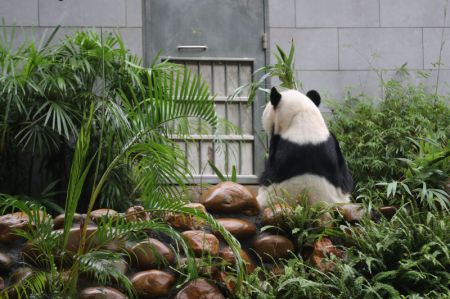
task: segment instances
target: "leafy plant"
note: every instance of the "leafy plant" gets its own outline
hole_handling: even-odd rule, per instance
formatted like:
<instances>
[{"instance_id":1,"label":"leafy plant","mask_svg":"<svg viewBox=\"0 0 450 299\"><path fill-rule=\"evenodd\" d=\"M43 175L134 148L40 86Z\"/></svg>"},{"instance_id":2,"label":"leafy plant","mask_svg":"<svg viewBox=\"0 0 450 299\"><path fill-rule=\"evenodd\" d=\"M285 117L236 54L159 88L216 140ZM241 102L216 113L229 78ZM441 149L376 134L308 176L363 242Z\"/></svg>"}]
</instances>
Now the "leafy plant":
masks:
<instances>
[{"instance_id":1,"label":"leafy plant","mask_svg":"<svg viewBox=\"0 0 450 299\"><path fill-rule=\"evenodd\" d=\"M448 144L445 150L437 143L432 140L422 140L419 142L413 141L418 149L418 155L412 159L399 159L406 164L404 176L402 180L398 181L395 180L389 183L382 182L377 184L379 186L386 186L386 199L391 204L404 205L402 204L410 203L415 206L423 207L427 209L437 211L444 210L449 211L450 206L449 195L444 189L444 185L450 175L449 160L450 162L450 149Z\"/></svg>"},{"instance_id":2,"label":"leafy plant","mask_svg":"<svg viewBox=\"0 0 450 299\"><path fill-rule=\"evenodd\" d=\"M67 249L75 211L82 200L87 199L86 219L90 219L90 215L114 171L121 168L127 171L126 175L132 179L134 192L140 193L140 199L147 211L158 214L167 212L188 214L204 220L213 230L220 233L238 257L238 282L243 281L244 267L238 253L240 246L233 236L214 220L212 216L191 208L184 207L185 202L176 199L179 194L174 185L184 186L190 176L188 161L172 140L174 136L185 139L191 133L187 120L192 118L201 120L203 124L214 128L218 121L211 96L204 82L185 68L166 62L156 62L149 68L143 68L125 59L122 64L110 66L127 68L132 81L121 78L109 81L112 85L101 90L108 93L92 99L82 99L74 104L82 106L79 110L82 116L79 122L80 132L70 138L76 139L66 196L64 231L59 235L50 229L48 223L38 219L31 221L27 231L18 232L34 244L35 250L42 259L44 272L38 269L31 278L4 290L1 295L7 296L12 289L17 289L16 293L37 296L49 294L54 298L75 297L79 275L86 272L101 283L115 282L128 292L129 297L135 297L128 278L113 269L113 263L119 259L120 255L103 250L108 243L116 240L125 240L136 232L141 232L148 229L168 235L176 240L189 253L178 233L156 217L150 221L127 223L123 221L103 222L98 225L93 243L86 220L81 226L80 241L74 253ZM75 36L76 47L72 48L73 42L63 44L64 51L77 51L79 46L90 48L83 55L114 56L114 49L108 52L102 47L97 47L99 40L92 40L90 34L80 33ZM3 212L19 209L31 216L37 213L40 207L30 206L12 196L2 195L4 199L0 204ZM89 76L90 64L79 65L73 60L74 68L80 67L80 76ZM62 275L65 263L69 263L68 275ZM103 71L103 76L95 79L106 83L108 79ZM42 283L35 284L31 279L39 279ZM110 62L103 60L100 69ZM113 46L117 40L111 40L112 44L107 46ZM73 62L67 61L69 67Z\"/></svg>"},{"instance_id":3,"label":"leafy plant","mask_svg":"<svg viewBox=\"0 0 450 299\"><path fill-rule=\"evenodd\" d=\"M269 78L275 77L280 79L281 83L280 86L289 89L298 89L298 84L295 75L295 68L294 61L295 47L293 39L288 55L277 45L276 46L278 52L274 54L276 61L276 63L262 67L254 72L254 77L259 76L259 79L239 87L235 91L231 97L232 99L237 96L245 90L249 90L248 100L251 103L255 97L258 91L262 91L268 94L270 90L265 88L266 82Z\"/></svg>"},{"instance_id":4,"label":"leafy plant","mask_svg":"<svg viewBox=\"0 0 450 299\"><path fill-rule=\"evenodd\" d=\"M208 160L208 163L209 165L217 176L220 181L222 182L229 181L233 182L237 182L237 173L235 165L232 166L232 168L231 175L226 177L225 176L216 166L212 161Z\"/></svg>"}]
</instances>

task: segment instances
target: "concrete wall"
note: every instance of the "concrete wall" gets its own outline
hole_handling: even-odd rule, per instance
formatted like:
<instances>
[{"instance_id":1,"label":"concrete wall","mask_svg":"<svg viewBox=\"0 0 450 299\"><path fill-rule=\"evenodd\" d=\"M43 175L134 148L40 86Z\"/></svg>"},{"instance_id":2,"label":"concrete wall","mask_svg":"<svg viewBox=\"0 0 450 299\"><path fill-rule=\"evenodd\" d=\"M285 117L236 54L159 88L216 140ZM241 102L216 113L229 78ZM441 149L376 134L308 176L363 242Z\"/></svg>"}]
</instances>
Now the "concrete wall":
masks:
<instances>
[{"instance_id":1,"label":"concrete wall","mask_svg":"<svg viewBox=\"0 0 450 299\"><path fill-rule=\"evenodd\" d=\"M436 64L439 60L441 41L445 42L442 53L439 89L440 93L450 93L450 8L445 17L445 8L448 0L269 0L269 31L271 51L275 51L274 45L277 44L289 50L290 40L294 40L296 48L295 65L297 76L301 81L305 90L317 89L335 98L341 99L350 85L353 93L363 92L381 97L380 77L376 72L382 70L386 77L395 75L395 70L406 62L411 74L411 80L416 83L423 82L432 88L436 84L437 70ZM430 77L426 79L417 74L417 71L430 71ZM270 62L275 62L272 54Z\"/></svg>"},{"instance_id":2,"label":"concrete wall","mask_svg":"<svg viewBox=\"0 0 450 299\"><path fill-rule=\"evenodd\" d=\"M91 29L109 31L120 31L125 42L132 52L142 57L143 52L142 33L143 35L142 10L142 0L65 0L61 1L57 0L0 0L0 18L4 18L6 26L9 31L14 24L21 27L16 31L17 42L30 37L34 34L41 36L45 31L49 34L54 27L61 25L57 38L61 37L79 29Z\"/></svg>"},{"instance_id":3,"label":"concrete wall","mask_svg":"<svg viewBox=\"0 0 450 299\"><path fill-rule=\"evenodd\" d=\"M381 95L380 80L376 70L384 70L387 77L394 75L395 69L405 63L410 70L413 82L424 82L431 87L436 84L437 70L436 64L439 60L441 41L445 42L442 53L439 89L441 93L450 93L450 10L444 19L445 6L448 0L266 0L268 3L270 51L274 51L275 42L287 50L293 38L296 46L296 64L297 76L301 81L305 89L317 89L335 98L342 98L347 87L352 86L353 93L364 92L375 95ZM30 36L34 29L39 34L58 25L62 26L58 36L62 36L80 28L101 28L106 31L117 30L122 33L126 44L134 53L142 55L143 49L142 0L0 0L0 17L4 16L8 30L14 23L24 27L18 31L18 41ZM430 71L430 77L425 79L415 73L420 70Z\"/></svg>"}]
</instances>

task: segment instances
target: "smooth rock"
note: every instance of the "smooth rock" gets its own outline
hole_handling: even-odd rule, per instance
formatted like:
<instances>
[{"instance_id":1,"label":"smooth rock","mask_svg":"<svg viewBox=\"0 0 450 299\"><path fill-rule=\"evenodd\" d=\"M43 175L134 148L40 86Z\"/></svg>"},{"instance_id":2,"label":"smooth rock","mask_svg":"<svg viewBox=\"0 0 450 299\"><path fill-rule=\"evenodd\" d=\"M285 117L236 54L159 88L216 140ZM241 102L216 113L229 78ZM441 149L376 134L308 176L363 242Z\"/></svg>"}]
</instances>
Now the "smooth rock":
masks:
<instances>
[{"instance_id":1,"label":"smooth rock","mask_svg":"<svg viewBox=\"0 0 450 299\"><path fill-rule=\"evenodd\" d=\"M209 282L206 279L200 278L190 282L184 287L179 291L175 298L176 299L225 299L224 295L220 291L217 286Z\"/></svg>"},{"instance_id":2,"label":"smooth rock","mask_svg":"<svg viewBox=\"0 0 450 299\"><path fill-rule=\"evenodd\" d=\"M364 208L361 204L354 203L352 204L347 204L341 205L337 207L339 212L340 212L345 220L349 222L357 222L359 221L365 216L366 212Z\"/></svg>"},{"instance_id":3,"label":"smooth rock","mask_svg":"<svg viewBox=\"0 0 450 299\"><path fill-rule=\"evenodd\" d=\"M275 259L288 257L291 254L289 253L294 251L294 246L291 240L283 236L277 235L264 234L257 237L253 243L253 247L256 252L263 260L268 261L272 261L272 258Z\"/></svg>"},{"instance_id":4,"label":"smooth rock","mask_svg":"<svg viewBox=\"0 0 450 299\"><path fill-rule=\"evenodd\" d=\"M283 226L286 222L287 217L291 216L293 212L293 211L292 207L286 204L280 203L276 203L272 206L268 207L263 210L262 219L262 223L265 225Z\"/></svg>"},{"instance_id":5,"label":"smooth rock","mask_svg":"<svg viewBox=\"0 0 450 299\"><path fill-rule=\"evenodd\" d=\"M223 259L226 263L231 265L235 265L235 255L234 253L229 246L222 248L219 253L219 257ZM255 266L247 252L241 249L240 251L240 255L245 264L247 273L251 273L255 270Z\"/></svg>"},{"instance_id":6,"label":"smooth rock","mask_svg":"<svg viewBox=\"0 0 450 299\"><path fill-rule=\"evenodd\" d=\"M166 218L166 221L173 227L177 229L184 230L197 230L205 227L205 222L201 219L196 218L196 217L181 213L169 213ZM185 207L199 210L206 213L206 209L205 206L199 203L189 203L184 206Z\"/></svg>"},{"instance_id":7,"label":"smooth rock","mask_svg":"<svg viewBox=\"0 0 450 299\"><path fill-rule=\"evenodd\" d=\"M170 248L160 241L156 239L152 238L148 238L148 240L139 243L133 246L131 249L130 255L133 262L138 268L142 270L146 270L156 268L161 265L168 264L172 264L175 259L175 255Z\"/></svg>"},{"instance_id":8,"label":"smooth rock","mask_svg":"<svg viewBox=\"0 0 450 299\"><path fill-rule=\"evenodd\" d=\"M70 252L77 252L81 241L81 232L82 230L78 227L70 228L68 241L66 249ZM97 231L97 227L95 226L89 226L87 227L86 236L86 243L85 250L94 246L95 244L95 235Z\"/></svg>"},{"instance_id":9,"label":"smooth rock","mask_svg":"<svg viewBox=\"0 0 450 299\"><path fill-rule=\"evenodd\" d=\"M90 217L94 222L98 222L101 219L105 217L106 218L114 218L118 216L119 215L118 212L112 209L108 209L102 208L103 209L98 209L91 212Z\"/></svg>"},{"instance_id":10,"label":"smooth rock","mask_svg":"<svg viewBox=\"0 0 450 299\"><path fill-rule=\"evenodd\" d=\"M234 218L217 218L216 221L220 224L236 238L239 239L246 239L251 237L255 235L256 233L256 225L248 221Z\"/></svg>"},{"instance_id":11,"label":"smooth rock","mask_svg":"<svg viewBox=\"0 0 450 299\"><path fill-rule=\"evenodd\" d=\"M79 295L79 299L124 299L129 298L121 292L113 288L109 287L97 286L99 287L90 287L82 290Z\"/></svg>"},{"instance_id":12,"label":"smooth rock","mask_svg":"<svg viewBox=\"0 0 450 299\"><path fill-rule=\"evenodd\" d=\"M20 212L14 212L16 213L7 214L0 217L0 243L7 243L15 241L21 238L15 234L15 230L20 229L25 230L29 223L29 217L26 213ZM39 213L42 213L42 217L44 217L43 211Z\"/></svg>"},{"instance_id":13,"label":"smooth rock","mask_svg":"<svg viewBox=\"0 0 450 299\"><path fill-rule=\"evenodd\" d=\"M150 216L149 213L146 212L143 206L135 206L128 208L125 213L125 217L128 222L145 221L146 221L150 220Z\"/></svg>"},{"instance_id":14,"label":"smooth rock","mask_svg":"<svg viewBox=\"0 0 450 299\"><path fill-rule=\"evenodd\" d=\"M186 231L181 234L184 238L197 257L201 257L203 255L209 255L214 256L218 254L219 248L219 241L214 235L198 230L189 230L191 231Z\"/></svg>"},{"instance_id":15,"label":"smooth rock","mask_svg":"<svg viewBox=\"0 0 450 299\"><path fill-rule=\"evenodd\" d=\"M13 261L11 257L7 254L0 252L0 273L1 271L5 272L8 272L11 268L13 264Z\"/></svg>"},{"instance_id":16,"label":"smooth rock","mask_svg":"<svg viewBox=\"0 0 450 299\"><path fill-rule=\"evenodd\" d=\"M379 207L379 212L385 217L389 219L393 217L397 211L397 207L393 206L385 206L380 208Z\"/></svg>"},{"instance_id":17,"label":"smooth rock","mask_svg":"<svg viewBox=\"0 0 450 299\"><path fill-rule=\"evenodd\" d=\"M174 284L176 280L175 276L166 272L158 270L150 270L136 273L131 279L131 281L140 299L141 298L156 298L167 295Z\"/></svg>"},{"instance_id":18,"label":"smooth rock","mask_svg":"<svg viewBox=\"0 0 450 299\"><path fill-rule=\"evenodd\" d=\"M121 259L113 263L115 269L119 272L123 274L126 274L129 268L129 265L125 260Z\"/></svg>"},{"instance_id":19,"label":"smooth rock","mask_svg":"<svg viewBox=\"0 0 450 299\"><path fill-rule=\"evenodd\" d=\"M53 219L53 227L55 230L64 228L65 218L65 214L61 214L59 215ZM81 214L75 213L73 219L72 226L79 226L79 225L83 220L83 218Z\"/></svg>"},{"instance_id":20,"label":"smooth rock","mask_svg":"<svg viewBox=\"0 0 450 299\"><path fill-rule=\"evenodd\" d=\"M236 277L235 277L224 272L219 272L214 279L224 286L230 294L235 294L236 290Z\"/></svg>"},{"instance_id":21,"label":"smooth rock","mask_svg":"<svg viewBox=\"0 0 450 299\"><path fill-rule=\"evenodd\" d=\"M332 255L342 258L344 254L344 252L333 245L330 239L326 238L322 238L314 243L314 249L311 258L312 263L319 269L324 272L334 270L334 263L326 258L330 257Z\"/></svg>"},{"instance_id":22,"label":"smooth rock","mask_svg":"<svg viewBox=\"0 0 450 299\"><path fill-rule=\"evenodd\" d=\"M243 213L246 215L257 215L260 211L256 198L248 189L241 185L233 182L222 182L210 188L202 195L201 202L206 208L208 211L220 213Z\"/></svg>"}]
</instances>

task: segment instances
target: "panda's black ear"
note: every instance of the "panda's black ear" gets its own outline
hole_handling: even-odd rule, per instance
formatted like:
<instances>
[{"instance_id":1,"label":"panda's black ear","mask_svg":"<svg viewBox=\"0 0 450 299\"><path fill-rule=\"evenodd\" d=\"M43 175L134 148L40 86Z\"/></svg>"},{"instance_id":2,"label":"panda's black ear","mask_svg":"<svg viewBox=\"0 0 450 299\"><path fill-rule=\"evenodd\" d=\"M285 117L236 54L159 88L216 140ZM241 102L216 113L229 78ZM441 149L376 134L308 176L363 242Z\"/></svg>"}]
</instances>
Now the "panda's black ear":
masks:
<instances>
[{"instance_id":1,"label":"panda's black ear","mask_svg":"<svg viewBox=\"0 0 450 299\"><path fill-rule=\"evenodd\" d=\"M315 104L318 108L319 106L321 101L321 97L319 93L318 92L314 90L311 90L307 92L306 96L312 100Z\"/></svg>"},{"instance_id":2,"label":"panda's black ear","mask_svg":"<svg viewBox=\"0 0 450 299\"><path fill-rule=\"evenodd\" d=\"M270 95L270 100L273 106L275 110L276 108L279 103L281 99L281 95L275 87L272 87Z\"/></svg>"}]
</instances>

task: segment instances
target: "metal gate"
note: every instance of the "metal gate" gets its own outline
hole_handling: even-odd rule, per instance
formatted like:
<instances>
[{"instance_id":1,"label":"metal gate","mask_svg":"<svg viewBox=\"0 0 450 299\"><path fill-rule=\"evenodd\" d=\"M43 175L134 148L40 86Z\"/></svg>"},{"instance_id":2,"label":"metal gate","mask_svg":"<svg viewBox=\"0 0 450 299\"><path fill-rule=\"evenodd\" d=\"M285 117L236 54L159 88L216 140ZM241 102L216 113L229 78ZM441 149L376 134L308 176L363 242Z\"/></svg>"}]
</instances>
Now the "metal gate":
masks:
<instances>
[{"instance_id":1,"label":"metal gate","mask_svg":"<svg viewBox=\"0 0 450 299\"><path fill-rule=\"evenodd\" d=\"M179 140L178 144L184 149L193 169L195 182L216 183L217 179L207 161L212 161L222 173L230 174L232 166L236 167L239 183L256 184L257 176L263 169L265 139L262 138L261 117L263 103L262 99L257 99L249 106L245 95L232 101L227 101L228 97L239 86L251 81L253 71L265 65L265 51L263 45L263 40L265 29L265 0L145 0L144 10L145 14L145 58L147 63L151 62L158 53L162 53L162 58L184 64L199 75L209 84L212 93L216 95L216 108L218 115L239 127L242 133L238 135L225 132L222 138L227 141L225 147L214 144L212 136L203 135L191 136L195 142L185 143Z\"/></svg>"}]
</instances>

